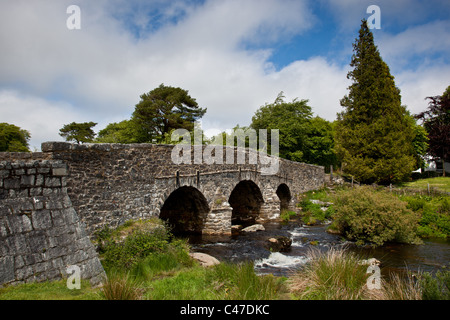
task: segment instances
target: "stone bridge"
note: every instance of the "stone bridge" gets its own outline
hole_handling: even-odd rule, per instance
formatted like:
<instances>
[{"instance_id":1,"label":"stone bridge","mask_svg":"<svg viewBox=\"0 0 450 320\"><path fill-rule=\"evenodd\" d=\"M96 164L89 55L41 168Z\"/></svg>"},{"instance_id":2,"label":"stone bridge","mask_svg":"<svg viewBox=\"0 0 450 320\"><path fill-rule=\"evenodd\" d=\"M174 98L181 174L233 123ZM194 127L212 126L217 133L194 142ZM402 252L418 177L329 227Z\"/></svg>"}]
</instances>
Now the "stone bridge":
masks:
<instances>
[{"instance_id":1,"label":"stone bridge","mask_svg":"<svg viewBox=\"0 0 450 320\"><path fill-rule=\"evenodd\" d=\"M246 224L278 218L282 210L294 210L298 195L309 190L318 189L324 185L324 168L271 157L248 149L223 147L223 160L208 164L201 156L207 151L204 146L191 146L190 163L178 164L172 160L174 146L145 144L89 144L81 145L62 142L47 142L42 144L42 152L28 153L0 153L0 284L52 279L64 275L63 266L70 264L82 264L84 277L98 282L103 271L89 237L106 226L115 227L133 219L144 219L156 216L167 221L172 226L175 233L188 232L208 234L230 234L233 224ZM276 162L276 170L267 175L267 159ZM258 162L249 161L255 154ZM246 161L237 161L241 155ZM230 164L230 155L235 160Z\"/></svg>"},{"instance_id":2,"label":"stone bridge","mask_svg":"<svg viewBox=\"0 0 450 320\"><path fill-rule=\"evenodd\" d=\"M90 144L84 145L51 142L42 144L42 151L49 154L52 160L63 160L68 166L67 187L69 196L75 209L85 223L89 234L107 225L114 227L132 219L143 219L156 216L168 221L176 232L191 232L207 234L230 234L232 224L274 219L279 217L281 209L295 210L296 195L309 190L321 188L324 183L324 168L271 157L278 161L274 174L268 174L263 171L268 165L262 164L261 157L257 161L249 161L252 150L224 147L222 164L208 164L198 159L196 147L192 147L191 160L188 164L176 164L172 159L173 145L132 144L128 145L108 144ZM244 161L238 161L239 151L243 151ZM230 151L235 161L229 161ZM204 145L200 151L201 156L205 150Z\"/></svg>"}]
</instances>

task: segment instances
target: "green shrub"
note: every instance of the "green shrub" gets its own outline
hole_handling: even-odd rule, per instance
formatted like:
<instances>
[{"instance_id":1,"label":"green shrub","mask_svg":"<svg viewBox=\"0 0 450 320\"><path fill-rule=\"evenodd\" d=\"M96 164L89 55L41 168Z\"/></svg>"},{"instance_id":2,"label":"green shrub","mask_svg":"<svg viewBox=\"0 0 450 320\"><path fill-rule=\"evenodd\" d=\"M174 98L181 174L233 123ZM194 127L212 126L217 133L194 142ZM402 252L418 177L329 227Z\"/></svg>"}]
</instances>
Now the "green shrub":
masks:
<instances>
[{"instance_id":1,"label":"green shrub","mask_svg":"<svg viewBox=\"0 0 450 320\"><path fill-rule=\"evenodd\" d=\"M135 264L131 271L130 275L137 279L144 281L148 280L157 275L175 271L175 270L179 270L185 267L189 267L193 266L194 262L189 255L189 250L188 246L184 240L175 240L170 243L166 252L152 252Z\"/></svg>"},{"instance_id":2,"label":"green shrub","mask_svg":"<svg viewBox=\"0 0 450 320\"><path fill-rule=\"evenodd\" d=\"M308 199L303 199L300 203L302 210L301 216L304 223L310 225L315 224L319 222L323 222L328 219L330 219L334 209L331 207L324 211L322 205L313 203Z\"/></svg>"},{"instance_id":3,"label":"green shrub","mask_svg":"<svg viewBox=\"0 0 450 320\"><path fill-rule=\"evenodd\" d=\"M167 229L161 222L149 221L135 221L127 224L113 231L104 232L103 237L101 242L102 246L101 256L103 265L107 270L130 270L143 259L153 254L157 254L166 253L170 251L178 250L185 251L184 256L188 255L188 248L185 242L177 240L172 240L172 236Z\"/></svg>"},{"instance_id":4,"label":"green shrub","mask_svg":"<svg viewBox=\"0 0 450 320\"><path fill-rule=\"evenodd\" d=\"M291 219L297 216L297 213L293 211L285 210L283 210L280 215L280 219L284 222L289 222L290 220Z\"/></svg>"},{"instance_id":5,"label":"green shrub","mask_svg":"<svg viewBox=\"0 0 450 320\"><path fill-rule=\"evenodd\" d=\"M387 242L420 243L417 233L418 222L420 217L418 214L407 208L407 204L388 192L382 191L375 191L372 187L366 186L362 186L357 188L338 192L335 197L334 202L334 217L333 228L346 238L359 244L371 244L374 246L380 246Z\"/></svg>"},{"instance_id":6,"label":"green shrub","mask_svg":"<svg viewBox=\"0 0 450 320\"><path fill-rule=\"evenodd\" d=\"M167 248L168 242L168 236L159 232L154 233L139 231L135 231L125 239L122 241L112 241L106 246L104 254L104 264L108 267L118 267L127 269L133 266L141 259L154 252L161 252Z\"/></svg>"},{"instance_id":7,"label":"green shrub","mask_svg":"<svg viewBox=\"0 0 450 320\"><path fill-rule=\"evenodd\" d=\"M408 208L420 214L421 217L419 221L418 233L420 237L425 238L436 237L445 238L450 236L450 197L446 196L437 196L433 197L420 195L414 195L412 196L399 196L400 199L407 202Z\"/></svg>"},{"instance_id":8,"label":"green shrub","mask_svg":"<svg viewBox=\"0 0 450 320\"><path fill-rule=\"evenodd\" d=\"M420 283L422 290L422 300L450 300L450 271L438 271L434 277L429 273L423 273L420 277Z\"/></svg>"}]
</instances>

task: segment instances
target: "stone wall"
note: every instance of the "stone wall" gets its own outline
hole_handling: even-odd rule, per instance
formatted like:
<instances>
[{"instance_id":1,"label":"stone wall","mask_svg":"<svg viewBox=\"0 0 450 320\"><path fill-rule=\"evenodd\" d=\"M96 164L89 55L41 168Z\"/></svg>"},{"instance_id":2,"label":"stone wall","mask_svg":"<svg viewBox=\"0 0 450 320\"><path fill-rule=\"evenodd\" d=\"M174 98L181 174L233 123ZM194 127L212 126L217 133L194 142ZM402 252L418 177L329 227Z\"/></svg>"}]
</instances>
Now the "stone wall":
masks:
<instances>
[{"instance_id":1,"label":"stone wall","mask_svg":"<svg viewBox=\"0 0 450 320\"><path fill-rule=\"evenodd\" d=\"M97 285L103 280L104 272L94 247L90 241L85 229L73 207L66 188L68 171L67 166L63 161L45 160L35 160L49 157L44 154L8 154L2 153L0 157L4 159L12 156L24 160L16 161L0 161L0 286L4 284L13 284L60 279L66 277L67 267L74 264L81 269L81 278L90 280L93 285Z\"/></svg>"}]
</instances>

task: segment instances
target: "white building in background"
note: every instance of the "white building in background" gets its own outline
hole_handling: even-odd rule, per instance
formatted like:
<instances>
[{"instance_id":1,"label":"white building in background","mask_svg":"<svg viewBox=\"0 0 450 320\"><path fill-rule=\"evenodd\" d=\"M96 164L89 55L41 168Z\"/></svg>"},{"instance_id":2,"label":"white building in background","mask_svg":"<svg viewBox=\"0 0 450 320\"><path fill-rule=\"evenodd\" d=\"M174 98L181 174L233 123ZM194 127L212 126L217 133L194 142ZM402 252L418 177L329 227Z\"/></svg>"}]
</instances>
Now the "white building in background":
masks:
<instances>
[{"instance_id":1,"label":"white building in background","mask_svg":"<svg viewBox=\"0 0 450 320\"><path fill-rule=\"evenodd\" d=\"M440 161L435 161L430 157L429 157L425 159L425 161L426 165L424 170L425 172L430 171L439 172L437 173L442 173L442 162ZM444 162L444 167L446 172L450 172L450 163L448 162ZM421 171L420 167L418 170L414 171L415 172L421 172Z\"/></svg>"}]
</instances>

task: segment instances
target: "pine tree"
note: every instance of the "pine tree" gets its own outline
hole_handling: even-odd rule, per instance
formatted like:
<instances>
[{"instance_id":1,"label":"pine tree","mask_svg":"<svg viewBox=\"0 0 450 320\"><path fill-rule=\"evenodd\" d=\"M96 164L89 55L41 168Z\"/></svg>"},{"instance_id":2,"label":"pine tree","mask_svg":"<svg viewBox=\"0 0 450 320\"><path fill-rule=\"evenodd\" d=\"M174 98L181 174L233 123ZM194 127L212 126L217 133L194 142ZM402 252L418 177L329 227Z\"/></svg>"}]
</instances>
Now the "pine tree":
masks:
<instances>
[{"instance_id":1,"label":"pine tree","mask_svg":"<svg viewBox=\"0 0 450 320\"><path fill-rule=\"evenodd\" d=\"M354 176L356 180L366 183L378 183L385 184L398 182L406 180L414 169L415 161L413 154L414 150L412 143L414 136L413 128L408 120L406 108L401 105L401 96L387 65L382 59L374 41L374 37L365 20L363 20L358 38L353 45L354 51L350 65L353 69L346 76L353 81L348 93L341 101L341 105L345 110L338 115L336 134L336 150L343 164L344 171Z\"/></svg>"},{"instance_id":2,"label":"pine tree","mask_svg":"<svg viewBox=\"0 0 450 320\"><path fill-rule=\"evenodd\" d=\"M175 129L181 129L194 130L195 122L201 118L206 113L206 109L200 108L196 100L189 95L188 91L181 88L161 85L148 93L141 95L141 101L136 105L132 120L137 127L138 132L138 142L152 142L154 139L160 142L165 140L165 136Z\"/></svg>"}]
</instances>

